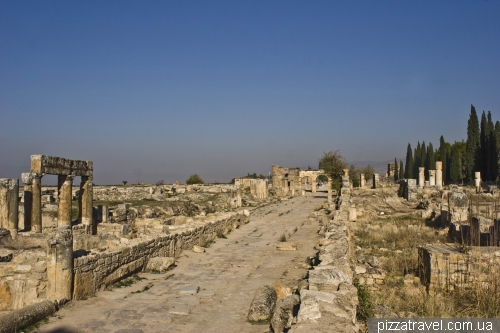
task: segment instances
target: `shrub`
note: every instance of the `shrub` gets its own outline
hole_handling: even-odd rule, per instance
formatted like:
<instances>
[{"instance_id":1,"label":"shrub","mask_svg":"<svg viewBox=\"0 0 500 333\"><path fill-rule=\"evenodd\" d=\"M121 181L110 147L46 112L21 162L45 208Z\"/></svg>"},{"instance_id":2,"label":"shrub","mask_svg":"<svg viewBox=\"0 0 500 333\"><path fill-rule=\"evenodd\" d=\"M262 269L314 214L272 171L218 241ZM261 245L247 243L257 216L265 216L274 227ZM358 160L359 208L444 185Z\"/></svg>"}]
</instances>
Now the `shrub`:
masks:
<instances>
[{"instance_id":1,"label":"shrub","mask_svg":"<svg viewBox=\"0 0 500 333\"><path fill-rule=\"evenodd\" d=\"M193 174L186 180L186 184L188 185L199 184L204 184L203 178L202 180L197 174Z\"/></svg>"}]
</instances>

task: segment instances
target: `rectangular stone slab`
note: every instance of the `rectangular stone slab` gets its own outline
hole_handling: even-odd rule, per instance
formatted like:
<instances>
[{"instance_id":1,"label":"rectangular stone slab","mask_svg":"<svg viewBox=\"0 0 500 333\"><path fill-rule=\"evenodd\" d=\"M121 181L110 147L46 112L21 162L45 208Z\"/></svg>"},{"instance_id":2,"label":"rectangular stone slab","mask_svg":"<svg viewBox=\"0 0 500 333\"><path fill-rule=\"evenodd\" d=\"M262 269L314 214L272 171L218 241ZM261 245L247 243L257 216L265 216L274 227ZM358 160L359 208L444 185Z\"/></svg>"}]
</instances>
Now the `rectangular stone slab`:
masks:
<instances>
[{"instance_id":1,"label":"rectangular stone slab","mask_svg":"<svg viewBox=\"0 0 500 333\"><path fill-rule=\"evenodd\" d=\"M50 174L63 175L86 176L93 176L93 162L91 161L73 160L65 158L43 155L31 155L31 173Z\"/></svg>"}]
</instances>

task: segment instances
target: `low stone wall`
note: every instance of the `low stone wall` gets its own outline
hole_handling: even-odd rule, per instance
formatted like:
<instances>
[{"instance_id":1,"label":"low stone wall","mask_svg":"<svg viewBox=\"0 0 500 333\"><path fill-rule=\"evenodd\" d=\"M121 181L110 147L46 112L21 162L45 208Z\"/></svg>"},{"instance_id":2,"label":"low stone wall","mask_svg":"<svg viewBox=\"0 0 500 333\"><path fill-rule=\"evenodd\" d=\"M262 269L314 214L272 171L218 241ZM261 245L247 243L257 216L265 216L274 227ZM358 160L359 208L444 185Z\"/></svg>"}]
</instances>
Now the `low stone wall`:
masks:
<instances>
[{"instance_id":1,"label":"low stone wall","mask_svg":"<svg viewBox=\"0 0 500 333\"><path fill-rule=\"evenodd\" d=\"M239 213L225 213L204 222L204 225L190 226L170 231L175 233L159 236L153 239L145 240L130 240L130 246L124 249L79 257L74 259L74 299L84 299L109 286L117 281L142 270L146 265L149 258L158 257L177 257L183 249L191 249L195 245L199 245L216 238L218 233L224 233L236 222L246 223L250 220L247 215Z\"/></svg>"},{"instance_id":2,"label":"low stone wall","mask_svg":"<svg viewBox=\"0 0 500 333\"><path fill-rule=\"evenodd\" d=\"M324 238L320 242L321 249L318 256L320 264L309 271L309 289L301 289L300 294L300 307L297 318L297 324L292 327L289 332L297 333L306 332L353 332L358 330L356 324L356 307L358 303L357 290L353 283L353 273L350 267L349 262L351 256L348 238L348 211L336 211L334 221L328 221L324 229Z\"/></svg>"}]
</instances>

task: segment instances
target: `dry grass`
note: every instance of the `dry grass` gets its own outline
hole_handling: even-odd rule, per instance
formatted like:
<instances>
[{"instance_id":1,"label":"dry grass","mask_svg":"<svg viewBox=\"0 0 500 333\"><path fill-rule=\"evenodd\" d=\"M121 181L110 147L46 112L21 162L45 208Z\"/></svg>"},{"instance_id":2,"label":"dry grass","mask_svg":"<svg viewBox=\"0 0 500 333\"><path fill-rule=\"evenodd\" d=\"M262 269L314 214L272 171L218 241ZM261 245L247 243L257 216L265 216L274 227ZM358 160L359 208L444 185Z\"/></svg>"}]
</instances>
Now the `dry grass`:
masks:
<instances>
[{"instance_id":1,"label":"dry grass","mask_svg":"<svg viewBox=\"0 0 500 333\"><path fill-rule=\"evenodd\" d=\"M378 257L382 268L387 274L384 285L371 292L370 296L374 304L386 304L395 315L402 317L416 316L421 317L452 317L476 317L491 318L500 316L500 269L494 262L485 267L477 267L478 272L473 272L472 277L484 276L481 279L477 278L466 287L462 287L451 291L443 291L431 294L419 283L404 284L404 275L410 274L417 278L419 263L417 246L424 244L449 241L435 229L426 226L424 220L413 216L404 216L393 219L377 220L355 231L354 238L356 245L363 248L358 251L358 255L374 255Z\"/></svg>"}]
</instances>

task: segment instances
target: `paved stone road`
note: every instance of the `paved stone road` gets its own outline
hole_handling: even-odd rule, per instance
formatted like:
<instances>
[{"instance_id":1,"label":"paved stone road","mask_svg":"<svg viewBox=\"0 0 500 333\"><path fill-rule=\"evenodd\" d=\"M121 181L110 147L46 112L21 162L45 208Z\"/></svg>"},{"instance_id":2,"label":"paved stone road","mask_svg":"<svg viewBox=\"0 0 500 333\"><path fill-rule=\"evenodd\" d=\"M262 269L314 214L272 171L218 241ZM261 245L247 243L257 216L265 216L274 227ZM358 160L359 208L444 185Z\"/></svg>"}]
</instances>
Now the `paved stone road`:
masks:
<instances>
[{"instance_id":1,"label":"paved stone road","mask_svg":"<svg viewBox=\"0 0 500 333\"><path fill-rule=\"evenodd\" d=\"M246 321L249 306L257 287L280 280L293 287L307 275L307 269L299 266L307 257L315 254L314 246L318 240L317 232L318 221L308 221L308 215L326 200L326 193L319 192L313 195L309 193L304 197L298 197L254 210L249 223L227 235L227 239L219 239L207 249L206 253L195 253L191 251L184 251L178 259L176 267L165 274L138 274L144 279L130 286L101 292L96 296L83 301L74 301L62 309L45 324L40 327L37 332L67 333L80 332L153 333L168 332L266 332L269 325L252 325ZM290 239L298 245L298 251L276 251L278 240L285 231L293 234Z\"/></svg>"}]
</instances>

